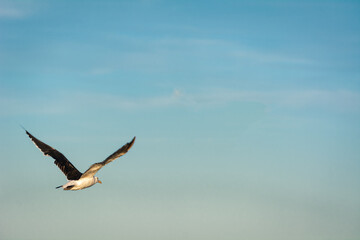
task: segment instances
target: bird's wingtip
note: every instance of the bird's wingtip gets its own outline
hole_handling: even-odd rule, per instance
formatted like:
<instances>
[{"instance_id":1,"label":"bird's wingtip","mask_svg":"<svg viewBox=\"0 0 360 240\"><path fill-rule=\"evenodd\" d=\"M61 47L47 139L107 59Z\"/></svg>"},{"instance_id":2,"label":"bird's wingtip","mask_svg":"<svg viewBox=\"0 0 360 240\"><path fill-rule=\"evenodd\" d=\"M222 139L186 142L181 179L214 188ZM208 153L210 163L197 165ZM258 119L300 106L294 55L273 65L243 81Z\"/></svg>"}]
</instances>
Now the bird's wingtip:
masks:
<instances>
[{"instance_id":1,"label":"bird's wingtip","mask_svg":"<svg viewBox=\"0 0 360 240\"><path fill-rule=\"evenodd\" d=\"M19 124L19 125L27 134L27 131L23 125Z\"/></svg>"},{"instance_id":2,"label":"bird's wingtip","mask_svg":"<svg viewBox=\"0 0 360 240\"><path fill-rule=\"evenodd\" d=\"M128 143L129 145L129 150L133 145L135 141L136 137L135 135L132 140L130 140L132 141Z\"/></svg>"}]
</instances>

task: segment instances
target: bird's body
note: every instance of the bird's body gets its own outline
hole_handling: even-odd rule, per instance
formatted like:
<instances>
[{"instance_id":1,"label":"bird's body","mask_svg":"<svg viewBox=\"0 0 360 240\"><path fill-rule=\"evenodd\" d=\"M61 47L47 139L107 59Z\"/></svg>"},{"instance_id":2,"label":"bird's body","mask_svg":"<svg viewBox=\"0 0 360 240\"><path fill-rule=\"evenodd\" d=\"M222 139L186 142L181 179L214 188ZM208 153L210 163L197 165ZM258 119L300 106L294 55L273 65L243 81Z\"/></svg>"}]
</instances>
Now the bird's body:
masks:
<instances>
[{"instance_id":1,"label":"bird's body","mask_svg":"<svg viewBox=\"0 0 360 240\"><path fill-rule=\"evenodd\" d=\"M78 180L71 180L67 182L67 183L61 186L57 187L58 188L62 187L65 190L79 190L90 187L97 183L98 182L98 178L96 177L87 177L85 178L81 178Z\"/></svg>"},{"instance_id":2,"label":"bird's body","mask_svg":"<svg viewBox=\"0 0 360 240\"><path fill-rule=\"evenodd\" d=\"M102 183L98 178L94 176L102 167L125 154L131 148L135 141L135 137L128 143L123 146L103 161L96 163L90 166L88 170L83 173L79 172L65 156L61 153L55 149L48 145L42 142L36 138L24 129L26 133L34 143L45 155L50 156L56 160L54 162L66 176L69 181L65 184L56 188L62 188L65 190L79 190L90 187L97 183Z\"/></svg>"}]
</instances>

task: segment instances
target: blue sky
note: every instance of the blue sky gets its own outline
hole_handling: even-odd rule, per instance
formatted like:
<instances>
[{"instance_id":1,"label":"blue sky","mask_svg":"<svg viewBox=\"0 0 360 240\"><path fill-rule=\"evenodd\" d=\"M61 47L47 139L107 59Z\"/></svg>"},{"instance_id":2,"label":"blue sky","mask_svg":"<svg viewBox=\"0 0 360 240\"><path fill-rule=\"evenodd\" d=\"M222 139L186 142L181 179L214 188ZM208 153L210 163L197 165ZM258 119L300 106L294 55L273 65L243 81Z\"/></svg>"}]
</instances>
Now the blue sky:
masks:
<instances>
[{"instance_id":1,"label":"blue sky","mask_svg":"<svg viewBox=\"0 0 360 240\"><path fill-rule=\"evenodd\" d=\"M0 239L120 239L253 239L355 240L360 238L360 124L360 5L358 1L164 1L160 0L116 1L6 1L0 0L0 128L1 134ZM44 157L25 135L19 124L23 125L35 136L62 152L82 172L91 164L102 160L133 137L138 139L128 154L107 166L96 175L104 182L84 191L68 192L53 189L67 180L48 157Z\"/></svg>"}]
</instances>

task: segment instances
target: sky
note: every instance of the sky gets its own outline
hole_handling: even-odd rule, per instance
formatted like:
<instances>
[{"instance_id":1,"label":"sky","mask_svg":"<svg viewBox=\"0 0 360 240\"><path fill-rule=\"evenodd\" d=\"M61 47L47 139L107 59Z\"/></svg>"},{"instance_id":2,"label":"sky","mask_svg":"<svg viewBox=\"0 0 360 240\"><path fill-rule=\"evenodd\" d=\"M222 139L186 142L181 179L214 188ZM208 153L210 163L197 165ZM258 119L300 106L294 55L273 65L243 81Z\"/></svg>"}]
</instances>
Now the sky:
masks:
<instances>
[{"instance_id":1,"label":"sky","mask_svg":"<svg viewBox=\"0 0 360 240\"><path fill-rule=\"evenodd\" d=\"M294 1L232 1L228 0L188 1L143 0L101 1L0 0L0 190L0 238L6 240L84 239L229 240L247 239L252 240L355 240L360 238L360 4L356 1ZM43 156L26 135L20 124L34 136L60 151L83 173L93 162L100 162L135 136L137 141L127 154L103 168L96 174L103 183L81 191L64 191L54 188L67 182L50 157Z\"/></svg>"}]
</instances>

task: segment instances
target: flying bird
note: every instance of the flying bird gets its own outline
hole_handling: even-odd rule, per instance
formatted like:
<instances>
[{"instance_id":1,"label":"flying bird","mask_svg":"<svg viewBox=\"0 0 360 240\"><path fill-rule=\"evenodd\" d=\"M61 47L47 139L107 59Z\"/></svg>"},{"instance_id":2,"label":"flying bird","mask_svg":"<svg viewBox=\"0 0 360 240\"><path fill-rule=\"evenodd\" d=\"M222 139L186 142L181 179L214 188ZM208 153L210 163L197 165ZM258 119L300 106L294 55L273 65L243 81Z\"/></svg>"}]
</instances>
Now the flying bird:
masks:
<instances>
[{"instance_id":1,"label":"flying bird","mask_svg":"<svg viewBox=\"0 0 360 240\"><path fill-rule=\"evenodd\" d=\"M102 167L127 153L128 151L133 145L135 141L136 137L134 137L131 141L127 143L104 160L104 161L92 164L84 173L82 173L76 169L72 163L60 152L50 146L39 140L32 135L25 129L26 133L38 148L42 151L45 156L50 156L55 160L54 162L66 176L69 181L65 184L55 188L63 188L63 190L79 190L90 187L97 183L102 183L99 178L94 176Z\"/></svg>"}]
</instances>

